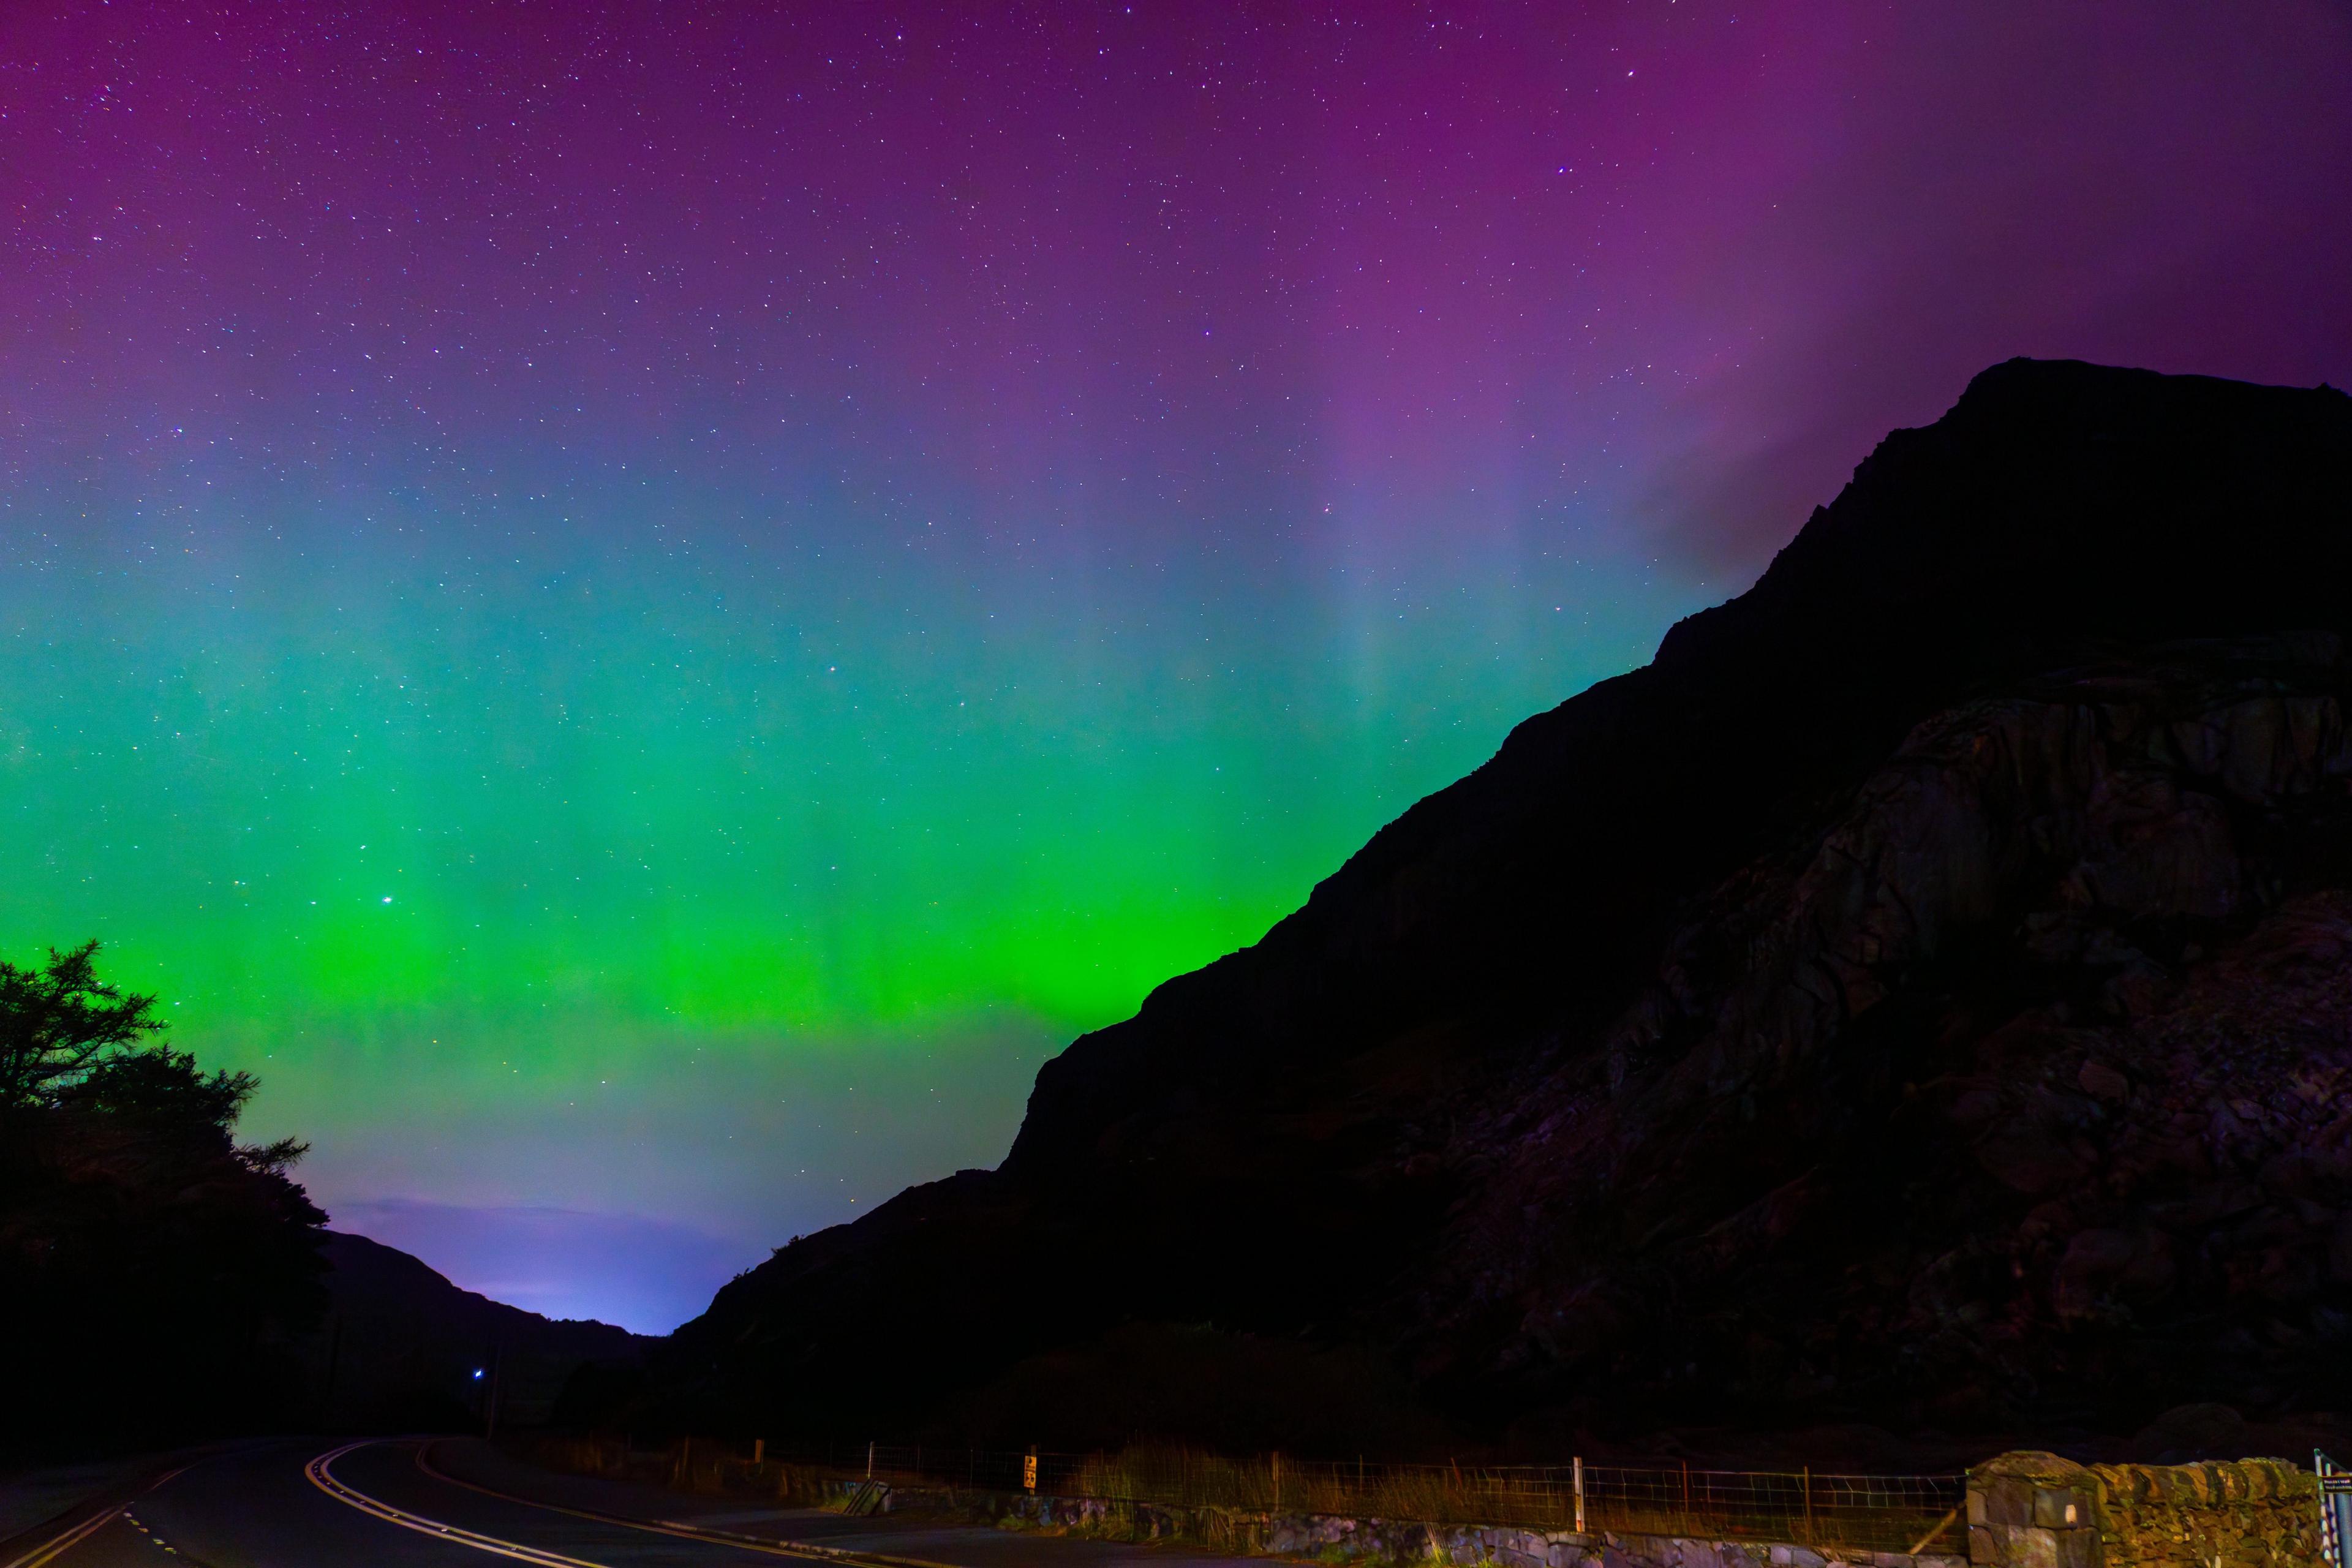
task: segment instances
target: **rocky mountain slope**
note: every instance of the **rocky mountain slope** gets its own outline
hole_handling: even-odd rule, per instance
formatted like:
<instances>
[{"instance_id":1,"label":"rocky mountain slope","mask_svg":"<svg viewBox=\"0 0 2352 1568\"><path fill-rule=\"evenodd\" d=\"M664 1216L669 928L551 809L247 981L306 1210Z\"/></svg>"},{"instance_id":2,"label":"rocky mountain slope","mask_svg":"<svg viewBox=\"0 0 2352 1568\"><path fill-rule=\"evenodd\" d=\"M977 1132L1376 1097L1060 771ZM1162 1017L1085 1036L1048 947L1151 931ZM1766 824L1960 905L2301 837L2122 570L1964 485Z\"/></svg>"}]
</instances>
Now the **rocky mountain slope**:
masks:
<instances>
[{"instance_id":1,"label":"rocky mountain slope","mask_svg":"<svg viewBox=\"0 0 2352 1568\"><path fill-rule=\"evenodd\" d=\"M912 1190L858 1223L800 1241L728 1289L665 1352L665 1378L698 1419L744 1426L906 1426L1024 1357L1150 1321L1381 1349L1429 1403L1491 1427L1539 1414L1623 1430L1687 1420L1978 1427L2060 1420L2118 1431L2194 1397L2267 1409L2352 1404L2352 750L2344 718L2352 692L2352 401L2342 395L2020 360L1987 371L1935 426L1892 434L1745 595L1675 626L1654 661L1521 724L1491 762L1391 823L1256 945L1160 987L1133 1019L1082 1038L1044 1069L1004 1165Z\"/></svg>"}]
</instances>

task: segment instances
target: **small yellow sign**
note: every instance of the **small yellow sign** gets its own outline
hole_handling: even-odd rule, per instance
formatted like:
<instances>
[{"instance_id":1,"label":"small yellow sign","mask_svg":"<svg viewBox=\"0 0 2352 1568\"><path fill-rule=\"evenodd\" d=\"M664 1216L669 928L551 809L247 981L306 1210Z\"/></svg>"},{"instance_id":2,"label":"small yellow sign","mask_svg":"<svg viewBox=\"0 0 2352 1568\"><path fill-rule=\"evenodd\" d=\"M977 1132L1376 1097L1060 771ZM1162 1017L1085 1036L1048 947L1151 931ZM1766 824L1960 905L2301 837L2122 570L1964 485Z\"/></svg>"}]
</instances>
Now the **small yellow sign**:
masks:
<instances>
[{"instance_id":1,"label":"small yellow sign","mask_svg":"<svg viewBox=\"0 0 2352 1568\"><path fill-rule=\"evenodd\" d=\"M1024 1489L1034 1492L1036 1489L1037 1476L1037 1456L1033 1453L1024 1456L1023 1471Z\"/></svg>"}]
</instances>

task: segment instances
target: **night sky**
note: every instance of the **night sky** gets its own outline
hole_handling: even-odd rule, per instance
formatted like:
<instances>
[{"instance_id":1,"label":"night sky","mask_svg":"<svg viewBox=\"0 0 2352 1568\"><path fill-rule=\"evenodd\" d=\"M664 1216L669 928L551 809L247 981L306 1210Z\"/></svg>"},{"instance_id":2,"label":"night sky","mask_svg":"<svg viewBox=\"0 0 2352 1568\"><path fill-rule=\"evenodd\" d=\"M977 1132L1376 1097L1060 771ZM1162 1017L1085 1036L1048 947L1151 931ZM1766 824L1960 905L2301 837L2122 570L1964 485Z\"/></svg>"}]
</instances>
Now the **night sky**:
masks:
<instances>
[{"instance_id":1,"label":"night sky","mask_svg":"<svg viewBox=\"0 0 2352 1568\"><path fill-rule=\"evenodd\" d=\"M0 955L101 937L113 974L163 995L179 1046L264 1077L247 1131L312 1140L302 1174L339 1224L412 1249L463 1283L538 1310L666 1330L769 1247L1005 1150L1037 1063L1171 975L1255 939L1386 818L1482 761L1515 721L1647 658L1672 618L1740 590L1888 426L1934 419L1984 365L2022 353L2303 384L2352 380L2352 11L2342 5L1640 3L1538 5L475 4L0 6Z\"/></svg>"}]
</instances>

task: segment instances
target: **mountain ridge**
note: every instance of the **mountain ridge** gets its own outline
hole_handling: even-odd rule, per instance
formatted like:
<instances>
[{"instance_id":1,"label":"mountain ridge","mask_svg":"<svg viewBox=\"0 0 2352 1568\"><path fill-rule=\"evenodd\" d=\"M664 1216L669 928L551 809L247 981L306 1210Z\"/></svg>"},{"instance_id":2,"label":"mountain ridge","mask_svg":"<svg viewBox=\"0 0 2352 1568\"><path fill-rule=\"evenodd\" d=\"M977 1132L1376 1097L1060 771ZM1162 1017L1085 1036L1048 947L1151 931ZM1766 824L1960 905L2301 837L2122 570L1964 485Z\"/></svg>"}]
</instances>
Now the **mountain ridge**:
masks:
<instances>
[{"instance_id":1,"label":"mountain ridge","mask_svg":"<svg viewBox=\"0 0 2352 1568\"><path fill-rule=\"evenodd\" d=\"M356 1233L327 1229L320 1248L331 1305L328 1321L305 1343L304 1355L325 1423L340 1429L403 1429L466 1424L474 1418L494 1370L502 1419L527 1425L545 1421L554 1411L565 1385L581 1368L627 1369L639 1365L649 1339L594 1320L555 1320L464 1289L409 1253Z\"/></svg>"},{"instance_id":2,"label":"mountain ridge","mask_svg":"<svg viewBox=\"0 0 2352 1568\"><path fill-rule=\"evenodd\" d=\"M1902 1421L1995 1421L2053 1409L2045 1343L2083 1339L2086 1315L2052 1306L2063 1259L2010 1259L2038 1291L2014 1354L1989 1349L1966 1374L1899 1348L1946 1331L1874 1305L1885 1364L1822 1372L1801 1323L1742 1338L1737 1320L1705 1329L1710 1365L1664 1366L1630 1279L1662 1291L1660 1322L1695 1323L1653 1251L1695 1222L1677 1193L1742 1212L1802 1175L1738 1155L1703 1093L1646 1131L1604 1131L1706 1065L1676 1050L1748 1063L1710 1091L1735 1108L1761 1095L1806 1128L1815 1074L1860 1071L1853 1110L1900 1092L1853 1066L1857 1040L1899 1018L1978 1042L1921 988L1960 948L1914 943L1879 1005L1848 1009L1776 1066L1709 1022L1739 988L1747 955L1718 952L1672 1008L1658 1004L1661 968L1737 921L1736 887L1785 901L1837 833L1861 834L1888 770L1960 780L1905 752L1935 720L1990 701L1968 744L1996 744L2032 688L2046 710L2105 710L2052 691L2076 679L2156 682L2155 702L2220 701L2251 679L2340 728L2352 547L2352 398L2063 362L2011 361L1979 374L1942 420L1889 435L1743 595L1676 623L1652 660L1517 725L1489 762L1390 822L1259 942L1155 989L1132 1018L1083 1037L1044 1068L1003 1165L912 1189L854 1225L803 1240L726 1289L663 1354L669 1386L712 1420L911 1418L1019 1358L1139 1320L1388 1346L1427 1397L1489 1424L1607 1388L1619 1420L1659 1420L1706 1403ZM2237 797L2180 757L2022 746L2064 830L2085 842L2116 827L2086 769L2162 773L2162 787L2221 805L2182 807L2186 846L2251 887L2339 832L2337 756L2312 742L2268 792ZM2283 910L2284 890L2194 916L2213 929L2151 952L2116 933L2184 913L2061 893L2068 868L2034 848L1951 929L2009 976L2025 921L2084 909L2170 984ZM1496 1220L1497 1197L1544 1163L1505 1113L1549 1072L1581 1084L1551 1110L1614 1170L1651 1172L1627 1202L1669 1211L1646 1242L1560 1206L1553 1233ZM1949 857L2014 826L1990 808L1942 821ZM1586 1286L1616 1302L1570 1331L1538 1321ZM2015 1016L2051 1005L2056 969L2017 983ZM1513 1272L1508 1246L1561 1254L1557 1279ZM2077 1400L2109 1423L2137 1420L2126 1392ZM2298 1310L2342 1314L2327 1264ZM1662 1023L1639 1050L1627 1046L1626 1017L1646 1005ZM843 1347L871 1346L888 1370L844 1375ZM1959 1228L2021 1224L1988 1198ZM1938 1131L1952 1171L1976 1158ZM2318 1317L2288 1335L2332 1335Z\"/></svg>"}]
</instances>

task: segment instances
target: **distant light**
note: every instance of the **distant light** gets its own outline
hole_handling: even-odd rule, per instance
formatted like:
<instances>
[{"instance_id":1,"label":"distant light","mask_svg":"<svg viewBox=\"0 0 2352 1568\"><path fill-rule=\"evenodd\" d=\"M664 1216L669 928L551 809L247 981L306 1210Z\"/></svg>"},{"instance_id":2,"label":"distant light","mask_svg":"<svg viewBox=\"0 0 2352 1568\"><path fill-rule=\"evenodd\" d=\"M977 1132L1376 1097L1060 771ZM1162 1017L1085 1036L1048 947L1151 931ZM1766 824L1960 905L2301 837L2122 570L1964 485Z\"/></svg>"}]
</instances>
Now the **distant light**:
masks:
<instances>
[{"instance_id":1,"label":"distant light","mask_svg":"<svg viewBox=\"0 0 2352 1568\"><path fill-rule=\"evenodd\" d=\"M481 1379L484 1375L484 1369L478 1368L473 1370L472 1373L472 1377L477 1380Z\"/></svg>"},{"instance_id":2,"label":"distant light","mask_svg":"<svg viewBox=\"0 0 2352 1568\"><path fill-rule=\"evenodd\" d=\"M382 900L382 903L388 904L394 901L392 896L385 896Z\"/></svg>"}]
</instances>

